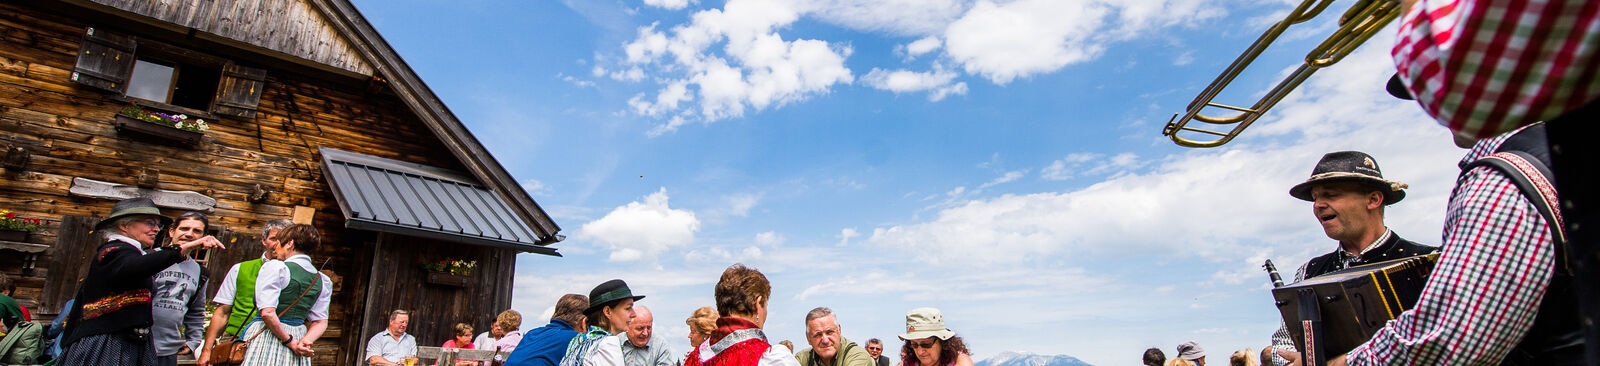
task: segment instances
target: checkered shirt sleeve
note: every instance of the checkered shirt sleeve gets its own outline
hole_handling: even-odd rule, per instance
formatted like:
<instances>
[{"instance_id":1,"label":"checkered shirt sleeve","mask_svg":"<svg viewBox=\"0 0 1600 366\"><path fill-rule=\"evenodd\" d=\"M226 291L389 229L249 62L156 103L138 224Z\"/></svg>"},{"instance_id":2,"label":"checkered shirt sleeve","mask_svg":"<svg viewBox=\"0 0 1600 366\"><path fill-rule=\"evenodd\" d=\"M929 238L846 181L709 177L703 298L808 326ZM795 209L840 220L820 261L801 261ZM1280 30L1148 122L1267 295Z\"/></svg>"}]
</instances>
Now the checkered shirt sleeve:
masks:
<instances>
[{"instance_id":1,"label":"checkered shirt sleeve","mask_svg":"<svg viewBox=\"0 0 1600 366\"><path fill-rule=\"evenodd\" d=\"M1349 365L1439 365L1494 364L1500 362L1530 329L1542 298L1549 283L1554 262L1554 250L1547 224L1537 210L1503 174L1488 167L1476 167L1459 179L1449 201L1440 259L1415 308L1405 312L1377 332L1371 340L1348 353ZM1502 138L1492 144L1481 144L1467 156L1473 160L1491 151Z\"/></svg>"},{"instance_id":2,"label":"checkered shirt sleeve","mask_svg":"<svg viewBox=\"0 0 1600 366\"><path fill-rule=\"evenodd\" d=\"M1402 19L1392 54L1400 77L1420 105L1441 124L1460 134L1478 137L1493 136L1526 124L1550 119L1600 96L1600 56L1600 2L1589 0L1418 0Z\"/></svg>"}]
</instances>

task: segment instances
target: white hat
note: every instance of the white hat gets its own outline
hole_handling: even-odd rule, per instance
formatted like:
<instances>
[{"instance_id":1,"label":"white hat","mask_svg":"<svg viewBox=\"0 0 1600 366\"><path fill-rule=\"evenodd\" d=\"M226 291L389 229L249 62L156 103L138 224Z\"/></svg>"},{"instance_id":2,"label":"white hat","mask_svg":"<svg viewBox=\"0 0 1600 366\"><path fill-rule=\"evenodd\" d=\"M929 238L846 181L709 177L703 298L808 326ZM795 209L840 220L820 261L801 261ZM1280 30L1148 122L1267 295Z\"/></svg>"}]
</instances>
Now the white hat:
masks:
<instances>
[{"instance_id":1,"label":"white hat","mask_svg":"<svg viewBox=\"0 0 1600 366\"><path fill-rule=\"evenodd\" d=\"M938 309L925 307L910 310L906 317L906 334L899 335L900 339L908 341L918 339L924 339L930 337L937 337L941 340L947 340L956 334L947 328Z\"/></svg>"}]
</instances>

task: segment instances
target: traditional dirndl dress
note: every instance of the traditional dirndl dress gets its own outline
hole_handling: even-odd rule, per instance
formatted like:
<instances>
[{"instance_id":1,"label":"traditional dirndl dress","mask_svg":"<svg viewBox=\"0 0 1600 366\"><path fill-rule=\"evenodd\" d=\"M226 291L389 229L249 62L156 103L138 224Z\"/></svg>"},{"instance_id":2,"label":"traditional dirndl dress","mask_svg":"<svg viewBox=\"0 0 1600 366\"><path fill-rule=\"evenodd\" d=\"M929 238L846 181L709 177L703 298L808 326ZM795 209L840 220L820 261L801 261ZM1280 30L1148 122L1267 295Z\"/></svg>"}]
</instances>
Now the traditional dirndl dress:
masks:
<instances>
[{"instance_id":1,"label":"traditional dirndl dress","mask_svg":"<svg viewBox=\"0 0 1600 366\"><path fill-rule=\"evenodd\" d=\"M307 366L311 365L311 358L299 356L268 331L256 337L249 343L241 366L251 366L255 365L274 366L284 365ZM304 325L294 325L284 324L283 329L294 339L299 339L306 334L308 328ZM246 328L251 334L265 326L264 322L258 320L249 324Z\"/></svg>"},{"instance_id":2,"label":"traditional dirndl dress","mask_svg":"<svg viewBox=\"0 0 1600 366\"><path fill-rule=\"evenodd\" d=\"M288 308L277 308L283 328L295 341L304 337L308 329L305 322L313 305L318 299L317 293L322 291L322 279L320 274L304 268L297 263L286 262L290 277L289 283L280 291L278 304ZM278 366L282 365L311 366L311 358L299 355L268 331L250 341L241 366ZM251 334L264 328L266 324L258 319L251 322L241 334Z\"/></svg>"}]
</instances>

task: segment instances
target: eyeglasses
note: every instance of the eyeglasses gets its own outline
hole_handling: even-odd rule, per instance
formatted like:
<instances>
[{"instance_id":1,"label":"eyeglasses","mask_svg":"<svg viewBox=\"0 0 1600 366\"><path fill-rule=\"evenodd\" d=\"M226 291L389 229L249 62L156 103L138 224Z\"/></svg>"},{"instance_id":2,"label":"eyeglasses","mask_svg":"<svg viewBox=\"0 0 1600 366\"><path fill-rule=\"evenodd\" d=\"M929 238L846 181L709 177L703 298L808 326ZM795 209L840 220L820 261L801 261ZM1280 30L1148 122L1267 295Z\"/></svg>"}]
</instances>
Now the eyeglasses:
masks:
<instances>
[{"instance_id":1,"label":"eyeglasses","mask_svg":"<svg viewBox=\"0 0 1600 366\"><path fill-rule=\"evenodd\" d=\"M870 346L865 348L872 351L881 351L882 349L882 347Z\"/></svg>"},{"instance_id":2,"label":"eyeglasses","mask_svg":"<svg viewBox=\"0 0 1600 366\"><path fill-rule=\"evenodd\" d=\"M159 229L164 228L160 221L155 219L147 219L145 220L135 221L141 223L142 223L148 226Z\"/></svg>"},{"instance_id":3,"label":"eyeglasses","mask_svg":"<svg viewBox=\"0 0 1600 366\"><path fill-rule=\"evenodd\" d=\"M932 340L928 340L927 342L915 341L908 342L914 348L929 349L936 345L938 341Z\"/></svg>"}]
</instances>

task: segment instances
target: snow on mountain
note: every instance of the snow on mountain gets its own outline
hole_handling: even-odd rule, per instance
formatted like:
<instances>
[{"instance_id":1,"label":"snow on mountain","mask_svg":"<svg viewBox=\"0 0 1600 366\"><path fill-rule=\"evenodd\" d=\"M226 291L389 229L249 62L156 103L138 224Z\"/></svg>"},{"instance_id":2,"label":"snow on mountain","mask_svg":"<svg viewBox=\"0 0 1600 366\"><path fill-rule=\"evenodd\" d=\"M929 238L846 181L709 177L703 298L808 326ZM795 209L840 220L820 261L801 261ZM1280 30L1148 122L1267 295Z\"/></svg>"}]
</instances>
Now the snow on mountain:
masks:
<instances>
[{"instance_id":1,"label":"snow on mountain","mask_svg":"<svg viewBox=\"0 0 1600 366\"><path fill-rule=\"evenodd\" d=\"M1093 366L1074 357L1066 355L1041 355L1025 352L1006 351L989 358L976 362L974 366Z\"/></svg>"}]
</instances>

